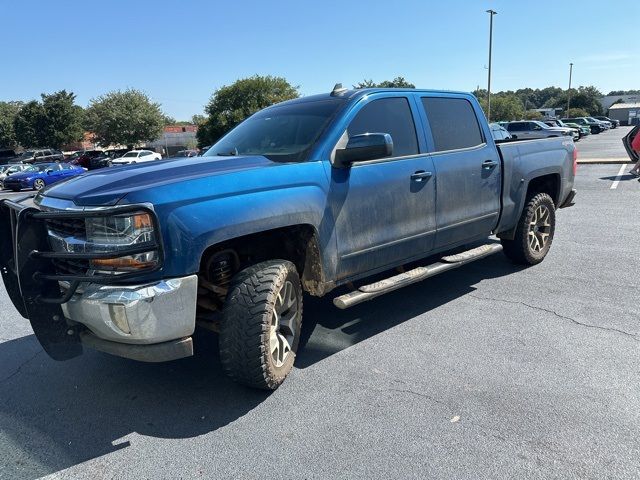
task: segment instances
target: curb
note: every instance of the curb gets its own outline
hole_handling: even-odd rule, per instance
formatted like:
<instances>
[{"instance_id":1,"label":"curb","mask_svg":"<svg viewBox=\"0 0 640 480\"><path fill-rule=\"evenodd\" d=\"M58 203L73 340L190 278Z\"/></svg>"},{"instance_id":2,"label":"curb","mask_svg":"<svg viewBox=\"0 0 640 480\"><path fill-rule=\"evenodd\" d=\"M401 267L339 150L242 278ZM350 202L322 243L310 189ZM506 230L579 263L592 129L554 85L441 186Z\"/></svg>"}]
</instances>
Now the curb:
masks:
<instances>
[{"instance_id":1,"label":"curb","mask_svg":"<svg viewBox=\"0 0 640 480\"><path fill-rule=\"evenodd\" d=\"M582 159L578 156L578 164L614 164L629 163L629 164L636 163L627 157L613 158L592 158Z\"/></svg>"}]
</instances>

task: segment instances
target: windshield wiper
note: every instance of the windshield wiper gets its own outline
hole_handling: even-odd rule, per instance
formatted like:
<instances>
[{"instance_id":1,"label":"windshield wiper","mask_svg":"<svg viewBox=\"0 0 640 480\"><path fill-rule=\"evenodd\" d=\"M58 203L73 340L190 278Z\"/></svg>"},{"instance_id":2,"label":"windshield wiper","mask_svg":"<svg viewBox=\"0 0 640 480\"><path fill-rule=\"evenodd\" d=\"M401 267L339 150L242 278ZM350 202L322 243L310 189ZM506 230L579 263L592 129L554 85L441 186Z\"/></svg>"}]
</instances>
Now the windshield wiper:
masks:
<instances>
[{"instance_id":1,"label":"windshield wiper","mask_svg":"<svg viewBox=\"0 0 640 480\"><path fill-rule=\"evenodd\" d=\"M238 151L236 147L234 147L233 150L232 150L228 152L218 152L214 155L219 156L237 156L239 155Z\"/></svg>"}]
</instances>

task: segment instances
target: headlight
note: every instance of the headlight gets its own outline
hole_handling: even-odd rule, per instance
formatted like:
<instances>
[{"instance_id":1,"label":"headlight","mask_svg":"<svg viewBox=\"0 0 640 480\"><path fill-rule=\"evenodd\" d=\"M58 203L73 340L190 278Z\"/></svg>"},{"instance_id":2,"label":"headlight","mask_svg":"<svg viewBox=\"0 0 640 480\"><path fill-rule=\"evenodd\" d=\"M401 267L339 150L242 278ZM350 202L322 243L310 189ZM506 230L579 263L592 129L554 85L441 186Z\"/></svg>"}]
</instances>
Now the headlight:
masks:
<instances>
[{"instance_id":1,"label":"headlight","mask_svg":"<svg viewBox=\"0 0 640 480\"><path fill-rule=\"evenodd\" d=\"M160 246L154 220L150 212L139 211L132 213L80 218L47 219L49 242L54 252L75 253L89 256L87 267L91 270L116 274L127 272L151 269L157 267L161 262ZM116 258L100 258L107 256Z\"/></svg>"},{"instance_id":2,"label":"headlight","mask_svg":"<svg viewBox=\"0 0 640 480\"><path fill-rule=\"evenodd\" d=\"M130 271L151 268L157 266L159 260L156 245L154 224L149 213L137 213L132 215L117 215L105 217L93 217L85 219L87 246L94 252L116 252L120 250L149 247L149 251L133 254L111 259L95 259L90 262L91 267L98 270L107 270Z\"/></svg>"}]
</instances>

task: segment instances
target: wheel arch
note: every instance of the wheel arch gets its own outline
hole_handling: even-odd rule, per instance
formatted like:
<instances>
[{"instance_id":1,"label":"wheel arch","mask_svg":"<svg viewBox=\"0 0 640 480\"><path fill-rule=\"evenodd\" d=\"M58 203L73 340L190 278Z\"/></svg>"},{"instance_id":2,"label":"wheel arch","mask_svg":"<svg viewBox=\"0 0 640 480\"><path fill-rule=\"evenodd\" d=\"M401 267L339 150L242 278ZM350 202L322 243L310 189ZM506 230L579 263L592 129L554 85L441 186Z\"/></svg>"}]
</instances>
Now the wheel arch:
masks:
<instances>
[{"instance_id":1,"label":"wheel arch","mask_svg":"<svg viewBox=\"0 0 640 480\"><path fill-rule=\"evenodd\" d=\"M298 224L255 232L231 238L206 246L200 257L200 272L202 273L210 258L217 253L223 251L233 251L239 259L240 268L263 261L277 259L289 260L295 265L300 277L304 290L314 296L321 296L328 292L333 286L326 281L326 273L323 260L318 231L312 224Z\"/></svg>"}]
</instances>

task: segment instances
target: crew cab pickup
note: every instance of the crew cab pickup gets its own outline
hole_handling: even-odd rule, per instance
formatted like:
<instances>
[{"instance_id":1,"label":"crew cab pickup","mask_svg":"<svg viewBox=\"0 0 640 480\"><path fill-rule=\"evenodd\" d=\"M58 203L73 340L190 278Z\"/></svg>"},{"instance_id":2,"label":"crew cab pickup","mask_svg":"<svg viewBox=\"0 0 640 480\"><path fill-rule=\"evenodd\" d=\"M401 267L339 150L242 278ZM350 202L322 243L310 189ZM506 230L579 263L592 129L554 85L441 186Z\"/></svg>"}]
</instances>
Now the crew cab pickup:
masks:
<instances>
[{"instance_id":1,"label":"crew cab pickup","mask_svg":"<svg viewBox=\"0 0 640 480\"><path fill-rule=\"evenodd\" d=\"M331 93L283 102L254 114L214 144L203 157L165 160L91 172L21 199L3 200L0 210L0 267L7 290L17 310L31 322L35 334L50 356L61 361L81 354L83 346L142 361L166 361L191 355L196 324L218 332L222 366L233 379L251 386L275 390L291 371L300 341L303 293L322 297L342 285L333 303L339 308L346 308L502 250L514 262L533 266L545 258L554 237L556 209L573 205L576 152L571 136L496 144L476 98L470 94L410 89L344 89L337 85Z\"/></svg>"}]
</instances>

